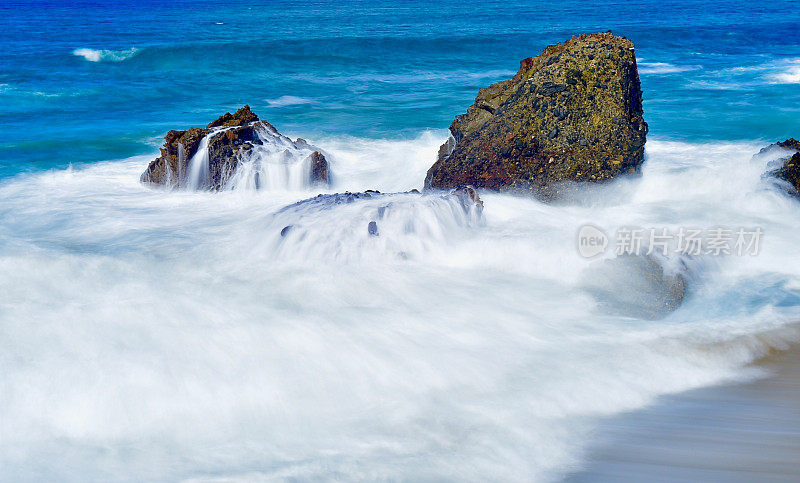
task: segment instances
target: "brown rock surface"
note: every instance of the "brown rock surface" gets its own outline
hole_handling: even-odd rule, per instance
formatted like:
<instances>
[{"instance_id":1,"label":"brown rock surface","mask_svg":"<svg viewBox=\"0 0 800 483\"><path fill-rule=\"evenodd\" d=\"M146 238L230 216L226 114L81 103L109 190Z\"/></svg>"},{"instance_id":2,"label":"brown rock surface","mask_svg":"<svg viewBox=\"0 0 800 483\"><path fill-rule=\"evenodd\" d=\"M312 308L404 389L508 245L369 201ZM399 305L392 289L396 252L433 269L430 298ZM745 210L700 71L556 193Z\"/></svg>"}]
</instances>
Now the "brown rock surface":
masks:
<instances>
[{"instance_id":1,"label":"brown rock surface","mask_svg":"<svg viewBox=\"0 0 800 483\"><path fill-rule=\"evenodd\" d=\"M428 170L425 185L429 188L451 188L465 183L480 188L529 191L545 199L557 197L564 181L601 182L622 174L638 172L642 163L647 130L643 115L640 85L632 41L607 33L579 35L564 43L547 47L539 57L523 59L518 73L512 78L480 90L474 104L463 114L456 117L450 127L452 137L440 149L438 161Z\"/></svg>"},{"instance_id":2,"label":"brown rock surface","mask_svg":"<svg viewBox=\"0 0 800 483\"><path fill-rule=\"evenodd\" d=\"M208 143L208 172L206 178L197 188L217 190L221 189L234 173L242 158L241 154L252 149L254 145L262 145L272 139L280 139L285 145L302 150L310 150L315 149L303 140L292 141L281 134L268 122L261 120L246 105L233 113L226 113L203 128L194 127L183 131L173 130L168 132L159 157L150 163L141 177L141 182L172 187L186 187L190 161L197 152L204 138L210 136ZM312 182L327 183L329 178L329 166L325 157L320 151L314 151L309 175ZM268 136L259 135L259 131L271 134Z\"/></svg>"}]
</instances>

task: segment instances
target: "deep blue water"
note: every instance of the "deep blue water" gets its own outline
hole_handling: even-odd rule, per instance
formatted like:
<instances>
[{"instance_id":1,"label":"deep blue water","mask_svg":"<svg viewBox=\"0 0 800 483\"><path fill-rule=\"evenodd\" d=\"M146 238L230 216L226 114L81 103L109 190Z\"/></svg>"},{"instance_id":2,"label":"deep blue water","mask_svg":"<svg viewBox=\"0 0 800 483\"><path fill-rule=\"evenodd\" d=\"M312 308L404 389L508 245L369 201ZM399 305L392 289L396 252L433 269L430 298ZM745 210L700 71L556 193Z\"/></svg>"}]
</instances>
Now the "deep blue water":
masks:
<instances>
[{"instance_id":1,"label":"deep blue water","mask_svg":"<svg viewBox=\"0 0 800 483\"><path fill-rule=\"evenodd\" d=\"M357 1L177 1L163 2L3 2L0 6L0 113L4 135L0 141L0 178L26 171L57 168L154 152L164 131L206 123L221 113L246 103L281 130L306 136L345 135L372 138L410 137L426 129L443 129L472 102L478 88L511 76L522 58L539 54L544 47L578 33L611 29L634 40L640 61L646 116L653 137L686 141L776 139L800 135L800 45L797 41L798 11L796 2L774 1L758 6L736 1L612 1L590 5L580 1L547 2L487 1L472 6L462 1L396 2ZM78 49L109 51L94 62L74 53Z\"/></svg>"}]
</instances>

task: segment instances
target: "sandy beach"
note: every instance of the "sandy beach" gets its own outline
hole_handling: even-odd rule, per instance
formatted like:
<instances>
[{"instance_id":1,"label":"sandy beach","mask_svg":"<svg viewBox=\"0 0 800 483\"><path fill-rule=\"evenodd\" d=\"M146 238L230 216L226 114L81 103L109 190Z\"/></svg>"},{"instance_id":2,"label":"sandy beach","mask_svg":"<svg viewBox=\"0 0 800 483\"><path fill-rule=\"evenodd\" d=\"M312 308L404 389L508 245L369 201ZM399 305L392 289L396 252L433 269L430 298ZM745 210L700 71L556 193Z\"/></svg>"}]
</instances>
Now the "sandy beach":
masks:
<instances>
[{"instance_id":1,"label":"sandy beach","mask_svg":"<svg viewBox=\"0 0 800 483\"><path fill-rule=\"evenodd\" d=\"M655 405L643 410L625 414L608 421L598 428L596 442L589 448L586 466L566 479L571 482L626 481L800 481L800 357L800 348L795 346L789 350L774 353L758 362L757 366L769 372L768 376L751 382L706 388L664 397Z\"/></svg>"}]
</instances>

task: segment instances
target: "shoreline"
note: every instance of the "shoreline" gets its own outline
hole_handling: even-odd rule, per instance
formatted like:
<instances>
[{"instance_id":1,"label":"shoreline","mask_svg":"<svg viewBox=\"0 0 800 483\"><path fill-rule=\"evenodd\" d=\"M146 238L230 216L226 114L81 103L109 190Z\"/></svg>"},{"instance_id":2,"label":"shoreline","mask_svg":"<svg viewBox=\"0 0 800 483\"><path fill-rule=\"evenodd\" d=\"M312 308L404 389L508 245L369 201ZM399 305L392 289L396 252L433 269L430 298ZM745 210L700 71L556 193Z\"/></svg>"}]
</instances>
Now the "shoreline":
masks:
<instances>
[{"instance_id":1,"label":"shoreline","mask_svg":"<svg viewBox=\"0 0 800 483\"><path fill-rule=\"evenodd\" d=\"M787 350L771 353L753 364L770 372L768 376L751 381L701 388L663 397L653 406L620 415L602 423L596 430L597 436L587 449L583 465L566 474L563 480L571 483L641 479L653 481L800 481L800 406L800 346L794 345Z\"/></svg>"}]
</instances>

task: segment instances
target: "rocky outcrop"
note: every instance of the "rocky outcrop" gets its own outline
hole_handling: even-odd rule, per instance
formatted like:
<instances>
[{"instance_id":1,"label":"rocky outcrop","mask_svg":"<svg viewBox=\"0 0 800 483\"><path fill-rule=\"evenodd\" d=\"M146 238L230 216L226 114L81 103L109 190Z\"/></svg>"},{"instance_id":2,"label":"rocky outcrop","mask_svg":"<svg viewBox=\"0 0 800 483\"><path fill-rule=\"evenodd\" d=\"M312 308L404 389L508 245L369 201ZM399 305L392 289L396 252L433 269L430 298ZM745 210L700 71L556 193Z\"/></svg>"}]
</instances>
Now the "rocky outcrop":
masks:
<instances>
[{"instance_id":1,"label":"rocky outcrop","mask_svg":"<svg viewBox=\"0 0 800 483\"><path fill-rule=\"evenodd\" d=\"M295 158L309 167L307 175L310 183L327 184L329 179L329 166L327 160L320 150L300 139L294 142L282 135L268 122L261 120L246 105L233 113L226 113L203 128L196 127L181 131L173 130L168 132L159 157L151 162L141 177L142 182L159 185L218 190L223 188L244 161L253 163L253 154L260 151L271 154L279 153L288 162ZM250 184L259 188L259 173L256 169L253 173L254 181ZM203 166L192 166L193 162ZM204 146L207 152L200 152Z\"/></svg>"},{"instance_id":2,"label":"rocky outcrop","mask_svg":"<svg viewBox=\"0 0 800 483\"><path fill-rule=\"evenodd\" d=\"M776 143L778 147L790 150L795 152L791 156L782 158L783 163L781 167L769 173L777 178L787 182L792 186L792 193L796 196L800 196L800 141L791 138L785 141Z\"/></svg>"},{"instance_id":3,"label":"rocky outcrop","mask_svg":"<svg viewBox=\"0 0 800 483\"><path fill-rule=\"evenodd\" d=\"M449 188L464 184L499 190L524 190L546 199L557 197L565 181L601 182L626 173L637 173L642 163L647 130L643 115L640 83L632 41L609 33L582 34L562 44L547 47L539 57L523 59L518 73L512 78L480 90L474 104L463 114L456 117L450 127L451 137L440 149L438 159L428 172L425 182L426 188Z\"/></svg>"}]
</instances>

